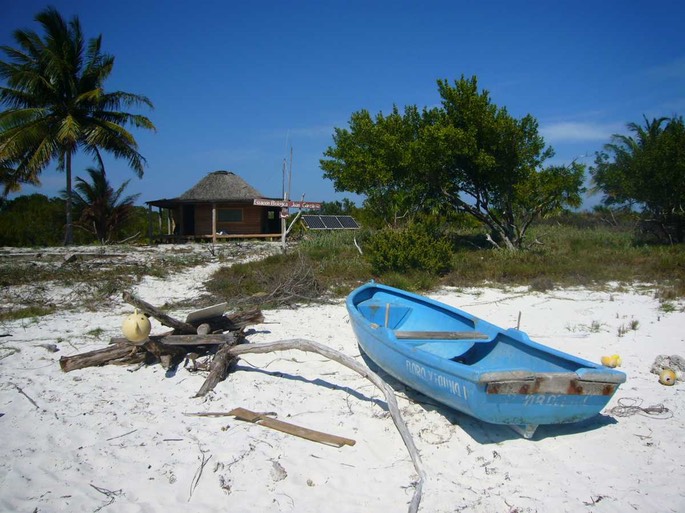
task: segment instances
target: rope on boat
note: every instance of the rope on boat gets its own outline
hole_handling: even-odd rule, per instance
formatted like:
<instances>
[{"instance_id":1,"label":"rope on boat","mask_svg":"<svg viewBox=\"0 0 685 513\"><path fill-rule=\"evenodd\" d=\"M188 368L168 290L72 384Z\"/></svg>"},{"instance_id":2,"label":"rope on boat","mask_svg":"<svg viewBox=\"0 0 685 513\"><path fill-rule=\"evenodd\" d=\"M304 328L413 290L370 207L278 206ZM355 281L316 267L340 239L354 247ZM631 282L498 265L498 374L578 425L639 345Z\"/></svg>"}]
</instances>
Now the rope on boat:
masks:
<instances>
[{"instance_id":1,"label":"rope on boat","mask_svg":"<svg viewBox=\"0 0 685 513\"><path fill-rule=\"evenodd\" d=\"M662 403L646 407L641 407L643 400L640 398L625 397L618 400L618 405L610 409L609 413L618 417L629 417L637 414L657 419L664 420L673 417L673 412L666 407Z\"/></svg>"}]
</instances>

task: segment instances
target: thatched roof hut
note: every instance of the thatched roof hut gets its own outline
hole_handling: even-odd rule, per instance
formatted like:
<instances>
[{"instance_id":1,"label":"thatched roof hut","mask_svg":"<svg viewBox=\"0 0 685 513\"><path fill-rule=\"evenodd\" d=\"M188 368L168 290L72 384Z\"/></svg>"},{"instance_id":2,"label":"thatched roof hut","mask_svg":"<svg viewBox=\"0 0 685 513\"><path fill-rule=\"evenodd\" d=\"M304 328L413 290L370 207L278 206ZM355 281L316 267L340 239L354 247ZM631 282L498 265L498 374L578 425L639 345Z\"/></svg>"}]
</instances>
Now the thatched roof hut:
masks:
<instances>
[{"instance_id":1,"label":"thatched roof hut","mask_svg":"<svg viewBox=\"0 0 685 513\"><path fill-rule=\"evenodd\" d=\"M220 170L208 174L202 180L178 197L179 201L195 201L193 202L212 201L251 200L262 197L261 193L233 172Z\"/></svg>"},{"instance_id":2,"label":"thatched roof hut","mask_svg":"<svg viewBox=\"0 0 685 513\"><path fill-rule=\"evenodd\" d=\"M210 238L214 240L218 238L276 237L280 236L281 228L279 217L279 208L254 205L254 199L263 198L260 192L232 171L219 170L208 174L192 187L176 198L155 200L147 202L150 208L155 207L159 208L161 217L166 217L168 222L166 238Z\"/></svg>"}]
</instances>

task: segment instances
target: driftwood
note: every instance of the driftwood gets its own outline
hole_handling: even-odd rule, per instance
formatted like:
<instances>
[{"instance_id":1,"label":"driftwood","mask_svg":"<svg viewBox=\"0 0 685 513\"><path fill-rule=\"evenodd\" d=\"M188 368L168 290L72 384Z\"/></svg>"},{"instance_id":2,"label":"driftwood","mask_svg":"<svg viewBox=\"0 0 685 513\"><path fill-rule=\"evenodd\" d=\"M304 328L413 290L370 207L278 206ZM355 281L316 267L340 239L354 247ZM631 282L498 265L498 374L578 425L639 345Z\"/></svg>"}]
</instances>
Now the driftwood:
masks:
<instances>
[{"instance_id":1,"label":"driftwood","mask_svg":"<svg viewBox=\"0 0 685 513\"><path fill-rule=\"evenodd\" d=\"M185 357L187 350L181 347L166 344L153 340L149 340L142 345L145 351L160 361L163 368L168 369L172 368L181 362Z\"/></svg>"},{"instance_id":2,"label":"driftwood","mask_svg":"<svg viewBox=\"0 0 685 513\"><path fill-rule=\"evenodd\" d=\"M129 292L125 291L122 295L124 301L130 304L147 315L156 319L163 325L174 329L174 334L186 334L190 335L215 333L227 331L237 331L251 325L262 323L264 319L262 312L258 309L247 310L243 312L238 312L227 315L222 314L214 317L200 318L194 321L187 322L176 319L166 314L154 306L146 302Z\"/></svg>"},{"instance_id":3,"label":"driftwood","mask_svg":"<svg viewBox=\"0 0 685 513\"><path fill-rule=\"evenodd\" d=\"M426 475L414 441L401 415L394 392L380 377L365 366L352 358L319 343L304 339L283 340L269 343L236 345L242 337L229 334L231 338L220 346L216 352L210 366L210 373L195 397L203 396L215 387L217 383L224 379L239 356L245 354L256 354L287 350L297 350L316 353L347 367L369 380L384 394L389 412L411 458L418 477L414 485L414 492L409 507L409 513L416 513L419 507ZM197 355L189 347L216 346L216 337L211 335L196 335L197 327L193 326L190 332L184 340L191 341L206 340L203 344L193 344L189 342L182 345L166 344L162 340L176 335L152 337L142 345L136 345L120 339L113 339L111 345L106 348L66 357L60 358L60 367L66 372L87 367L108 364L140 364L151 358L160 359L165 366L170 366L192 354L194 359ZM151 305L140 301L132 295L124 293L125 297L137 302L136 306L146 313L154 312L154 318L171 319L171 323L180 322L164 314ZM239 321L243 326L263 319L260 311L253 311ZM176 324L180 326L188 323Z\"/></svg>"},{"instance_id":4,"label":"driftwood","mask_svg":"<svg viewBox=\"0 0 685 513\"><path fill-rule=\"evenodd\" d=\"M188 346L211 345L218 345L235 342L236 338L236 334L230 333L199 335L150 335L149 340L168 346ZM125 342L129 342L124 337L114 337L110 339L110 344L115 344Z\"/></svg>"},{"instance_id":5,"label":"driftwood","mask_svg":"<svg viewBox=\"0 0 685 513\"><path fill-rule=\"evenodd\" d=\"M183 359L189 350L177 346L192 346L203 345L232 344L236 342L236 337L232 332L228 334L199 336L173 335L152 336L144 344L134 345L124 338L112 338L109 346L88 352L60 358L60 366L65 373L76 369L113 364L123 365L132 364L138 364L147 360L147 352L154 358L162 360L162 356L169 356L174 360L179 361Z\"/></svg>"},{"instance_id":6,"label":"driftwood","mask_svg":"<svg viewBox=\"0 0 685 513\"><path fill-rule=\"evenodd\" d=\"M236 408L227 413L237 419L253 423L312 441L337 447L341 447L344 445L354 446L357 442L355 440L314 430L290 423L275 419L267 415L253 412L243 408Z\"/></svg>"},{"instance_id":7,"label":"driftwood","mask_svg":"<svg viewBox=\"0 0 685 513\"><path fill-rule=\"evenodd\" d=\"M249 325L263 322L264 318L262 313L259 309L225 315L220 308L217 314L208 318L202 315L196 316L191 323L180 321L166 314L154 306L127 292L123 292L124 300L148 315L153 317L165 326L173 328L173 331L164 335L152 335L143 344L133 344L124 338L116 337L112 338L108 347L97 350L60 358L60 366L64 372L89 367L110 364L138 364L157 361L166 369L173 368L186 358L194 362L198 356L214 353L209 374L196 396L204 396L228 375L231 365L237 360L228 352L231 347L242 341L242 329Z\"/></svg>"},{"instance_id":8,"label":"driftwood","mask_svg":"<svg viewBox=\"0 0 685 513\"><path fill-rule=\"evenodd\" d=\"M232 365L233 365L237 362L237 358L231 354L231 350L236 344L225 344L215 354L210 365L210 372L203 384L194 397L201 397L205 395L210 391L214 389L217 384L225 379L229 372Z\"/></svg>"},{"instance_id":9,"label":"driftwood","mask_svg":"<svg viewBox=\"0 0 685 513\"><path fill-rule=\"evenodd\" d=\"M341 447L345 445L353 446L357 443L355 440L319 431L279 420L274 418L275 413L258 413L242 408L235 408L228 412L207 412L183 413L188 416L211 417L220 417L231 416L237 419L253 423L312 441L337 447Z\"/></svg>"},{"instance_id":10,"label":"driftwood","mask_svg":"<svg viewBox=\"0 0 685 513\"><path fill-rule=\"evenodd\" d=\"M217 330L228 331L237 331L251 325L260 324L265 321L261 309L252 309L233 313L216 318L204 319L200 322L209 324L213 333Z\"/></svg>"},{"instance_id":11,"label":"driftwood","mask_svg":"<svg viewBox=\"0 0 685 513\"><path fill-rule=\"evenodd\" d=\"M124 301L132 305L147 315L155 318L163 325L174 329L181 333L190 334L196 334L196 327L191 324L175 319L161 311L152 305L133 295L132 293L126 291L122 294Z\"/></svg>"},{"instance_id":12,"label":"driftwood","mask_svg":"<svg viewBox=\"0 0 685 513\"><path fill-rule=\"evenodd\" d=\"M165 369L173 368L191 354L193 361L198 355L189 351L190 344L184 345L170 345L154 340L149 340L141 345L135 345L124 339L113 339L113 343L104 348L71 356L62 356L59 361L62 371L67 372L79 369L110 364L121 365L139 364L158 360ZM237 359L230 353L231 347L238 343L238 339L232 334L213 336L195 336L199 339L222 337L224 339L220 348L215 354L210 365L210 371L205 381L197 393L196 397L204 396L226 377L232 365ZM209 343L216 346L216 340ZM168 337L154 337L164 339ZM201 345L199 340L196 345Z\"/></svg>"},{"instance_id":13,"label":"driftwood","mask_svg":"<svg viewBox=\"0 0 685 513\"><path fill-rule=\"evenodd\" d=\"M238 345L231 348L230 353L235 356L246 354L258 354L286 350L297 350L316 353L321 355L351 369L369 380L384 394L388 407L389 412L411 458L415 469L418 475L408 513L417 513L421 499L423 485L426 476L420 456L408 428L401 415L394 392L391 387L376 374L366 367L352 358L317 342L304 339L292 339L267 343Z\"/></svg>"},{"instance_id":14,"label":"driftwood","mask_svg":"<svg viewBox=\"0 0 685 513\"><path fill-rule=\"evenodd\" d=\"M148 361L160 360L166 369L174 364L182 361L188 351L176 346L164 344L156 340L149 340L140 345L135 345L124 339L112 339L112 343L104 348L74 355L61 357L59 361L61 369L66 372L84 368L110 364L119 365L139 364Z\"/></svg>"},{"instance_id":15,"label":"driftwood","mask_svg":"<svg viewBox=\"0 0 685 513\"><path fill-rule=\"evenodd\" d=\"M401 415L394 392L380 377L365 366L352 358L319 343L304 339L283 340L269 343L236 345L240 337L235 337L219 347L210 366L210 373L195 397L201 397L214 388L218 382L224 379L238 356L245 354L256 354L287 350L297 350L316 353L347 367L369 380L384 394L389 412L411 458L418 477L414 485L414 492L409 507L409 513L417 513L420 504L423 486L426 476L421 459L412 437ZM136 345L113 338L113 343L105 348L60 359L60 367L66 372L86 367L108 364L122 364L143 363L151 356L162 361L167 367L192 352L185 346L211 345L206 342L202 344L165 344L162 337L152 337L142 345ZM212 335L198 335L198 325L203 324L211 324L209 329L203 327L201 331L209 331L214 327L208 319L198 319L196 325L174 319L128 292L123 292L124 300L174 330L174 335L180 334L191 335L187 340L198 340ZM259 310L221 317L221 322L230 322L234 329L241 329L250 324L262 322L264 318Z\"/></svg>"},{"instance_id":16,"label":"driftwood","mask_svg":"<svg viewBox=\"0 0 685 513\"><path fill-rule=\"evenodd\" d=\"M104 348L71 356L62 356L59 361L61 369L66 372L93 366L99 366L107 364L122 365L143 363L146 359L146 351L141 347L135 346L127 341L117 343Z\"/></svg>"}]
</instances>

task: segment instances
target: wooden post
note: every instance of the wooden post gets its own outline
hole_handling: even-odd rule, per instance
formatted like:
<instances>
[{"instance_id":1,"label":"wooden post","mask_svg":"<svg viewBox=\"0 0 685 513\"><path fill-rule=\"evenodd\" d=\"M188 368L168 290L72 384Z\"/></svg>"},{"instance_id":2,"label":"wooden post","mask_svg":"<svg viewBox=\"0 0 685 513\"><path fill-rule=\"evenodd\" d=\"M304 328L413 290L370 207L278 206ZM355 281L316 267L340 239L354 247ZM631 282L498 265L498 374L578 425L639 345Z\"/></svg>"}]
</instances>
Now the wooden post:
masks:
<instances>
[{"instance_id":1,"label":"wooden post","mask_svg":"<svg viewBox=\"0 0 685 513\"><path fill-rule=\"evenodd\" d=\"M216 244L217 240L216 236L217 214L216 203L212 203L212 240L213 244Z\"/></svg>"},{"instance_id":2,"label":"wooden post","mask_svg":"<svg viewBox=\"0 0 685 513\"><path fill-rule=\"evenodd\" d=\"M152 244L153 238L153 226L152 215L153 217L152 205L148 204L148 232L149 244Z\"/></svg>"},{"instance_id":3,"label":"wooden post","mask_svg":"<svg viewBox=\"0 0 685 513\"><path fill-rule=\"evenodd\" d=\"M287 221L285 217L283 217L285 214L283 208L279 214L281 218L281 239L282 249L283 253L286 253L287 248L286 243L286 223Z\"/></svg>"}]
</instances>

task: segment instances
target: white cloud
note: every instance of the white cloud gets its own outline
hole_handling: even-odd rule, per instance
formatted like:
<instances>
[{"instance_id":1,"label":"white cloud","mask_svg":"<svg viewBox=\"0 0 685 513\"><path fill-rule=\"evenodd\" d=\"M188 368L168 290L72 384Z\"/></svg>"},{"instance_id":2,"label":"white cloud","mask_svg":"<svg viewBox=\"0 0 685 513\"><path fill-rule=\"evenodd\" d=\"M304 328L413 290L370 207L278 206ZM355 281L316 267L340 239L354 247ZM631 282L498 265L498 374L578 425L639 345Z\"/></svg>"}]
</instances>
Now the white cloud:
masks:
<instances>
[{"instance_id":1,"label":"white cloud","mask_svg":"<svg viewBox=\"0 0 685 513\"><path fill-rule=\"evenodd\" d=\"M608 141L613 134L623 131L625 128L624 124L618 123L602 123L580 122L558 122L541 126L540 131L547 142L571 142L594 141Z\"/></svg>"}]
</instances>

